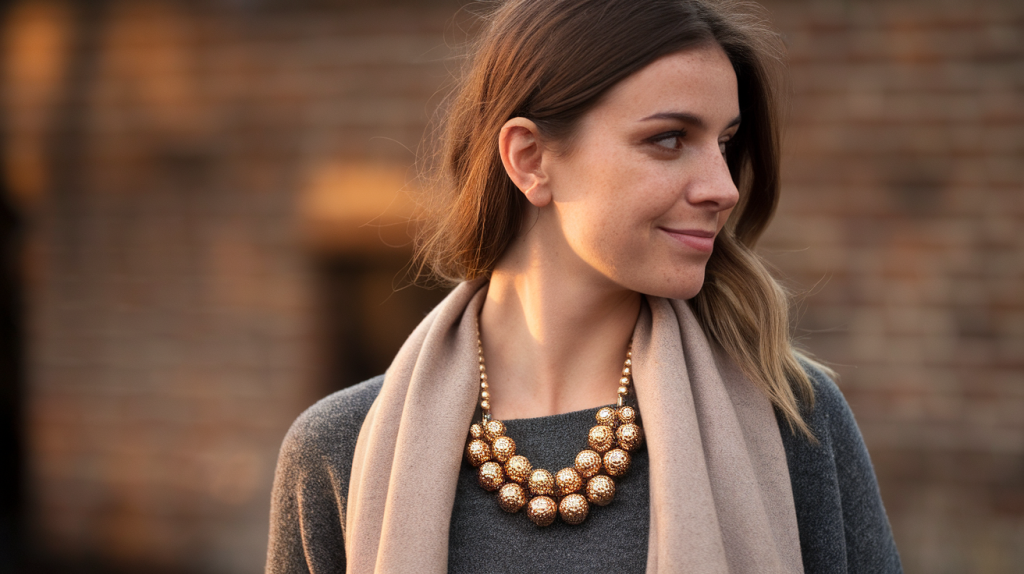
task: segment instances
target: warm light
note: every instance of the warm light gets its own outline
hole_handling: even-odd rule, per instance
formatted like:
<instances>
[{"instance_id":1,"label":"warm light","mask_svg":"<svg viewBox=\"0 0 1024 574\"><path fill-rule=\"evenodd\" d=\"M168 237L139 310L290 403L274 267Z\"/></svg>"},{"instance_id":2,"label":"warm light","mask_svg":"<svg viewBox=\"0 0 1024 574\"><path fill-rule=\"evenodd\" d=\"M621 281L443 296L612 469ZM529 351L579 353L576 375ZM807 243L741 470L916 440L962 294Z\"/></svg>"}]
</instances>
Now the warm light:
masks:
<instances>
[{"instance_id":1,"label":"warm light","mask_svg":"<svg viewBox=\"0 0 1024 574\"><path fill-rule=\"evenodd\" d=\"M71 30L71 16L65 3L37 2L17 4L8 17L4 33L3 84L5 88L4 122L7 126L7 138L3 155L3 165L8 184L16 200L24 204L34 203L43 193L48 183L45 149L47 135L52 126L54 107L66 70L67 46Z\"/></svg>"},{"instance_id":2,"label":"warm light","mask_svg":"<svg viewBox=\"0 0 1024 574\"><path fill-rule=\"evenodd\" d=\"M320 166L312 171L309 181L300 198L299 211L304 236L314 248L327 251L374 251L385 250L389 247L408 247L410 240L408 223L414 211L414 203L409 193L409 168L398 164L339 162Z\"/></svg>"}]
</instances>

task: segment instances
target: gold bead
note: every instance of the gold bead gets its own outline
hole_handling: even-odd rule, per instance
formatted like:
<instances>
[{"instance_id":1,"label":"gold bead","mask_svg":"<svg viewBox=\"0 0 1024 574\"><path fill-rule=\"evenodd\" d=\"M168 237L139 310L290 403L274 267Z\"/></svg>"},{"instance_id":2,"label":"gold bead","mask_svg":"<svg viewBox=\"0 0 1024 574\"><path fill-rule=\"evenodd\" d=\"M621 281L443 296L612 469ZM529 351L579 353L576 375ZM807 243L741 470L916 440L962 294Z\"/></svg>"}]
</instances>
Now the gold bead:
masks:
<instances>
[{"instance_id":1,"label":"gold bead","mask_svg":"<svg viewBox=\"0 0 1024 574\"><path fill-rule=\"evenodd\" d=\"M558 496L565 496L580 490L583 484L582 479L577 471L573 468L563 468L555 474L556 492Z\"/></svg>"},{"instance_id":2,"label":"gold bead","mask_svg":"<svg viewBox=\"0 0 1024 574\"><path fill-rule=\"evenodd\" d=\"M485 400L481 400L480 405L482 410L487 411L490 409L489 401Z\"/></svg>"},{"instance_id":3,"label":"gold bead","mask_svg":"<svg viewBox=\"0 0 1024 574\"><path fill-rule=\"evenodd\" d=\"M529 491L535 496L547 496L553 494L554 490L555 482L554 476L548 471L544 469L536 469L530 474L529 483Z\"/></svg>"},{"instance_id":4,"label":"gold bead","mask_svg":"<svg viewBox=\"0 0 1024 574\"><path fill-rule=\"evenodd\" d=\"M624 378L628 377L631 373L631 368L628 366L624 366L622 372L623 378Z\"/></svg>"},{"instance_id":5,"label":"gold bead","mask_svg":"<svg viewBox=\"0 0 1024 574\"><path fill-rule=\"evenodd\" d=\"M558 511L558 507L552 499L546 496L537 496L530 500L527 509L527 515L531 521L537 525L542 527L550 525L554 520Z\"/></svg>"},{"instance_id":6,"label":"gold bead","mask_svg":"<svg viewBox=\"0 0 1024 574\"><path fill-rule=\"evenodd\" d=\"M632 365L632 363L631 358L627 358L624 363L625 366L627 367L631 367ZM628 354L627 357L629 356Z\"/></svg>"},{"instance_id":7,"label":"gold bead","mask_svg":"<svg viewBox=\"0 0 1024 574\"><path fill-rule=\"evenodd\" d=\"M618 477L623 475L629 470L631 461L630 456L627 452L621 449L613 449L606 453L603 458L604 467L609 475L613 477Z\"/></svg>"},{"instance_id":8,"label":"gold bead","mask_svg":"<svg viewBox=\"0 0 1024 574\"><path fill-rule=\"evenodd\" d=\"M521 455L513 455L505 465L505 472L510 480L519 483L525 482L529 477L532 470L532 466L528 459Z\"/></svg>"},{"instance_id":9,"label":"gold bead","mask_svg":"<svg viewBox=\"0 0 1024 574\"><path fill-rule=\"evenodd\" d=\"M467 444L466 456L470 464L475 467L478 467L491 459L491 449L483 440L475 439Z\"/></svg>"},{"instance_id":10,"label":"gold bead","mask_svg":"<svg viewBox=\"0 0 1024 574\"><path fill-rule=\"evenodd\" d=\"M631 423L620 426L616 432L619 446L626 451L631 452L639 448L643 441L643 434L641 428L635 424Z\"/></svg>"},{"instance_id":11,"label":"gold bead","mask_svg":"<svg viewBox=\"0 0 1024 574\"><path fill-rule=\"evenodd\" d=\"M628 387L624 385L619 387L617 391L618 395L624 395L628 394Z\"/></svg>"},{"instance_id":12,"label":"gold bead","mask_svg":"<svg viewBox=\"0 0 1024 574\"><path fill-rule=\"evenodd\" d=\"M602 453L610 449L614 445L615 431L608 426L598 425L591 428L588 437L588 444L592 450Z\"/></svg>"},{"instance_id":13,"label":"gold bead","mask_svg":"<svg viewBox=\"0 0 1024 574\"><path fill-rule=\"evenodd\" d=\"M626 353L627 359L628 360L630 360L632 356L631 349L631 348L627 350L627 355Z\"/></svg>"},{"instance_id":14,"label":"gold bead","mask_svg":"<svg viewBox=\"0 0 1024 574\"><path fill-rule=\"evenodd\" d=\"M586 518L589 510L589 505L585 497L579 494L570 494L562 499L559 505L559 512L562 520L571 525L581 524Z\"/></svg>"},{"instance_id":15,"label":"gold bead","mask_svg":"<svg viewBox=\"0 0 1024 574\"><path fill-rule=\"evenodd\" d=\"M628 377L624 376L619 380L620 386L620 388L624 386L628 386L630 381Z\"/></svg>"},{"instance_id":16,"label":"gold bead","mask_svg":"<svg viewBox=\"0 0 1024 574\"><path fill-rule=\"evenodd\" d=\"M601 455L594 451L588 450L584 450L579 453L575 460L575 470L579 473L582 478L589 478L600 472L602 461Z\"/></svg>"},{"instance_id":17,"label":"gold bead","mask_svg":"<svg viewBox=\"0 0 1024 574\"><path fill-rule=\"evenodd\" d=\"M599 425L614 426L616 422L616 414L615 409L608 407L602 407L596 414L595 418Z\"/></svg>"},{"instance_id":18,"label":"gold bead","mask_svg":"<svg viewBox=\"0 0 1024 574\"><path fill-rule=\"evenodd\" d=\"M599 506L604 506L608 504L613 500L615 492L615 486L614 482L610 477L603 475L599 475L590 479L587 484L586 491L587 499L592 503Z\"/></svg>"},{"instance_id":19,"label":"gold bead","mask_svg":"<svg viewBox=\"0 0 1024 574\"><path fill-rule=\"evenodd\" d=\"M500 489L498 494L499 506L507 512L513 513L517 512L526 504L527 496L524 490L519 484L513 483L506 483Z\"/></svg>"},{"instance_id":20,"label":"gold bead","mask_svg":"<svg viewBox=\"0 0 1024 574\"><path fill-rule=\"evenodd\" d=\"M629 406L624 406L619 408L617 414L619 422L625 424L630 424L636 422L636 411L633 407Z\"/></svg>"},{"instance_id":21,"label":"gold bead","mask_svg":"<svg viewBox=\"0 0 1024 574\"><path fill-rule=\"evenodd\" d=\"M485 435L489 441L492 441L498 437L504 435L506 429L504 424L498 420L491 420L485 425L484 429ZM481 403L482 408L486 409L490 406L485 406Z\"/></svg>"},{"instance_id":22,"label":"gold bead","mask_svg":"<svg viewBox=\"0 0 1024 574\"><path fill-rule=\"evenodd\" d=\"M485 365L481 362L479 366L479 370L481 374L481 379L485 380L486 379L485 372Z\"/></svg>"},{"instance_id":23,"label":"gold bead","mask_svg":"<svg viewBox=\"0 0 1024 574\"><path fill-rule=\"evenodd\" d=\"M482 381L480 385L481 389L483 389L485 390L489 388L488 384L486 381Z\"/></svg>"},{"instance_id":24,"label":"gold bead","mask_svg":"<svg viewBox=\"0 0 1024 574\"><path fill-rule=\"evenodd\" d=\"M492 452L494 457L498 462L505 463L515 454L516 446L514 441L510 437L504 436L499 436L494 441L492 445Z\"/></svg>"},{"instance_id":25,"label":"gold bead","mask_svg":"<svg viewBox=\"0 0 1024 574\"><path fill-rule=\"evenodd\" d=\"M470 428L470 435L472 439L482 439L484 436L483 428L479 423L473 423Z\"/></svg>"},{"instance_id":26,"label":"gold bead","mask_svg":"<svg viewBox=\"0 0 1024 574\"><path fill-rule=\"evenodd\" d=\"M479 483L485 490L490 491L496 490L504 483L504 479L501 465L496 462L491 461L484 463L480 466L478 476Z\"/></svg>"},{"instance_id":27,"label":"gold bead","mask_svg":"<svg viewBox=\"0 0 1024 574\"><path fill-rule=\"evenodd\" d=\"M486 373L487 372L481 372L480 379L482 383L486 383L488 381L488 377Z\"/></svg>"},{"instance_id":28,"label":"gold bead","mask_svg":"<svg viewBox=\"0 0 1024 574\"><path fill-rule=\"evenodd\" d=\"M490 397L490 393L487 391L483 391L480 393L480 397L482 400L489 401Z\"/></svg>"}]
</instances>

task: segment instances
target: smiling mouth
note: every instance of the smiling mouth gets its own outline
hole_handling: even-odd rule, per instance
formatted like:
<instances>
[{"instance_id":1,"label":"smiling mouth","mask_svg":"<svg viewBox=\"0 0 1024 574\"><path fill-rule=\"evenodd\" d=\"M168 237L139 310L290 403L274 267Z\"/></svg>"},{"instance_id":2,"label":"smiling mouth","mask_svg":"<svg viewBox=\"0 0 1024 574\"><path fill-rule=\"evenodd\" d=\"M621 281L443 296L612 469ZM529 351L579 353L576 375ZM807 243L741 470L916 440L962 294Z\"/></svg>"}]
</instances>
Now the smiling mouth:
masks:
<instances>
[{"instance_id":1,"label":"smiling mouth","mask_svg":"<svg viewBox=\"0 0 1024 574\"><path fill-rule=\"evenodd\" d=\"M705 253L712 253L716 232L696 229L678 229L660 228L667 234L675 240L697 251Z\"/></svg>"}]
</instances>

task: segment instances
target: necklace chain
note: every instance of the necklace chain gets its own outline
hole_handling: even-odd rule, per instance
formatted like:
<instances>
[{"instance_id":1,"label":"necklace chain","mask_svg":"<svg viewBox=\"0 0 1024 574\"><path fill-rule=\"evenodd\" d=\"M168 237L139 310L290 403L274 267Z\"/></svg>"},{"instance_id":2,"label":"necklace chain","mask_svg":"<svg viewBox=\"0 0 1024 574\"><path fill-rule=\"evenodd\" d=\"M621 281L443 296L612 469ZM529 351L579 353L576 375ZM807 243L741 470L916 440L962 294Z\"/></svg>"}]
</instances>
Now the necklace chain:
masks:
<instances>
[{"instance_id":1,"label":"necklace chain","mask_svg":"<svg viewBox=\"0 0 1024 574\"><path fill-rule=\"evenodd\" d=\"M499 506L507 512L516 513L525 506L527 515L537 526L549 526L559 515L567 524L579 524L586 519L591 504L602 506L609 504L615 496L615 478L623 476L631 465L630 453L642 446L643 436L635 408L624 403L632 386L632 342L628 345L617 392L617 407L602 407L596 414L597 424L589 430L587 441L588 446L578 454L572 466L561 469L554 475L546 469L534 469L527 457L516 453L516 442L506 435L505 425L491 416L490 394L482 344L478 327L479 402L482 415L480 422L471 424L466 454L469 463L478 469L478 482L486 491L498 491Z\"/></svg>"}]
</instances>

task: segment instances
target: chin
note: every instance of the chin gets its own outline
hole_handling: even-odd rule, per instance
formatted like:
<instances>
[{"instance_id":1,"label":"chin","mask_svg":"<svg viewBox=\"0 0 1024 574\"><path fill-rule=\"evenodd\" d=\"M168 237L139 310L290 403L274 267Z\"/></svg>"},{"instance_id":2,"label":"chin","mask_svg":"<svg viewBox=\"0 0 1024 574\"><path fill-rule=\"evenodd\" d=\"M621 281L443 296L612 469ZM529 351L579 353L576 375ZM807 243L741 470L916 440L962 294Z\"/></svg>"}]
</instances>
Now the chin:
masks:
<instances>
[{"instance_id":1,"label":"chin","mask_svg":"<svg viewBox=\"0 0 1024 574\"><path fill-rule=\"evenodd\" d=\"M699 285L694 287L679 289L675 289L670 293L660 296L673 299L688 300L696 296L700 291L703 285Z\"/></svg>"},{"instance_id":2,"label":"chin","mask_svg":"<svg viewBox=\"0 0 1024 574\"><path fill-rule=\"evenodd\" d=\"M648 295L662 297L672 299L687 300L696 296L702 288L704 283L704 273L702 269L698 276L690 275L683 277L667 278L667 281L654 285L648 285L635 290Z\"/></svg>"}]
</instances>

